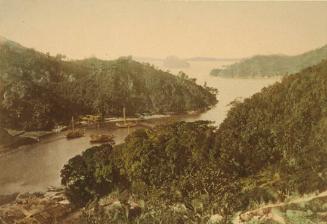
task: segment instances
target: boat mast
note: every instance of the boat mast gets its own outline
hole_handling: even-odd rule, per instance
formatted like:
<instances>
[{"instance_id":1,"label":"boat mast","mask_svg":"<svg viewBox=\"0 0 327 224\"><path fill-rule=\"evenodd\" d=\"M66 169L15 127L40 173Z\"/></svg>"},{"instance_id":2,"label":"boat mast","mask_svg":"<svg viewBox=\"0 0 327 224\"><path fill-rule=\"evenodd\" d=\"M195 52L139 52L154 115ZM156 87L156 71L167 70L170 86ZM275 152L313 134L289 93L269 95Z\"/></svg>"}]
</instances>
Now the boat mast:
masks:
<instances>
[{"instance_id":1,"label":"boat mast","mask_svg":"<svg viewBox=\"0 0 327 224\"><path fill-rule=\"evenodd\" d=\"M72 130L74 131L75 130L74 123L74 117L72 115Z\"/></svg>"},{"instance_id":2,"label":"boat mast","mask_svg":"<svg viewBox=\"0 0 327 224\"><path fill-rule=\"evenodd\" d=\"M123 112L124 124L126 124L126 109L127 108L123 107Z\"/></svg>"}]
</instances>

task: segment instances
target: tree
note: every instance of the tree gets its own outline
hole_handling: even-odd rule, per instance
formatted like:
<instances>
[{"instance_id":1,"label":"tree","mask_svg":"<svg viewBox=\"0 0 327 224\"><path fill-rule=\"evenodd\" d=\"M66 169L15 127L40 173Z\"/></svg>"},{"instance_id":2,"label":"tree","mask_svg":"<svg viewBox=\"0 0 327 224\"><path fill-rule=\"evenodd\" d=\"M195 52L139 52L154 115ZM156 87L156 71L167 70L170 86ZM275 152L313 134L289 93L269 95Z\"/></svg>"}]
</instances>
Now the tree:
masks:
<instances>
[{"instance_id":1,"label":"tree","mask_svg":"<svg viewBox=\"0 0 327 224\"><path fill-rule=\"evenodd\" d=\"M88 202L98 197L100 197L112 191L119 186L124 187L127 183L124 177L120 174L120 170L115 163L113 153L113 148L109 143L101 146L96 146L88 149L80 155L74 157L68 161L61 171L61 182L66 188L66 193L69 200L77 206L83 206Z\"/></svg>"}]
</instances>

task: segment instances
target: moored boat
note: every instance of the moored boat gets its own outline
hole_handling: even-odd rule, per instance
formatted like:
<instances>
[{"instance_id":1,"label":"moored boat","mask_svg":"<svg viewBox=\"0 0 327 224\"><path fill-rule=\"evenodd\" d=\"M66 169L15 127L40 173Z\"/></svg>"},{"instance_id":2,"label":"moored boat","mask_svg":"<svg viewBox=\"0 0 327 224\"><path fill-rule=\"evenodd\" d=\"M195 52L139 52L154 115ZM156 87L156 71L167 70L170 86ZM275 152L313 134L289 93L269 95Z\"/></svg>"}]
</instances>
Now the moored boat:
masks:
<instances>
[{"instance_id":1,"label":"moored boat","mask_svg":"<svg viewBox=\"0 0 327 224\"><path fill-rule=\"evenodd\" d=\"M122 128L134 127L138 124L135 122L117 122L116 125L117 127Z\"/></svg>"},{"instance_id":2,"label":"moored boat","mask_svg":"<svg viewBox=\"0 0 327 224\"><path fill-rule=\"evenodd\" d=\"M67 139L71 139L76 138L83 137L85 133L84 134L84 130L78 129L75 130L74 119L72 116L72 130L67 132L66 137Z\"/></svg>"},{"instance_id":3,"label":"moored boat","mask_svg":"<svg viewBox=\"0 0 327 224\"><path fill-rule=\"evenodd\" d=\"M84 131L82 130L73 130L75 131L70 131L66 134L66 138L69 139L77 138L85 136L84 135Z\"/></svg>"},{"instance_id":4,"label":"moored boat","mask_svg":"<svg viewBox=\"0 0 327 224\"><path fill-rule=\"evenodd\" d=\"M55 126L55 127L52 131L56 133L59 133L63 131L68 130L68 127L63 125L59 125Z\"/></svg>"},{"instance_id":5,"label":"moored boat","mask_svg":"<svg viewBox=\"0 0 327 224\"><path fill-rule=\"evenodd\" d=\"M113 140L114 136L113 135L99 134L93 134L89 136L91 137L90 141L92 143L107 143L114 144L114 138Z\"/></svg>"},{"instance_id":6,"label":"moored boat","mask_svg":"<svg viewBox=\"0 0 327 224\"><path fill-rule=\"evenodd\" d=\"M126 110L124 106L123 111L123 122L116 122L116 126L120 128L128 128L136 126L138 124L135 122L127 122L126 119Z\"/></svg>"}]
</instances>

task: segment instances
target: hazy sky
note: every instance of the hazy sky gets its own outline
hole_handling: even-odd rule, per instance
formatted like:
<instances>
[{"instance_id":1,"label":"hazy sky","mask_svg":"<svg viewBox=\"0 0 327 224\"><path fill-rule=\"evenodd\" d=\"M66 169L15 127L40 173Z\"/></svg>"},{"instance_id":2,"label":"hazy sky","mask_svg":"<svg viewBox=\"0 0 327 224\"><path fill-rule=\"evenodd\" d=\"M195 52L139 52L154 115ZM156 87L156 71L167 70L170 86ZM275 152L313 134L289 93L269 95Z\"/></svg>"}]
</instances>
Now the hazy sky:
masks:
<instances>
[{"instance_id":1,"label":"hazy sky","mask_svg":"<svg viewBox=\"0 0 327 224\"><path fill-rule=\"evenodd\" d=\"M102 58L112 58L124 55L133 55L149 57L165 57L169 55L177 55L181 57L203 56L240 58L258 54L280 53L291 54L297 54L327 44L327 2L224 2L142 1L76 0L0 0L0 35L20 43L25 46L53 54L60 53L66 54L70 58L81 58L95 56Z\"/></svg>"}]
</instances>

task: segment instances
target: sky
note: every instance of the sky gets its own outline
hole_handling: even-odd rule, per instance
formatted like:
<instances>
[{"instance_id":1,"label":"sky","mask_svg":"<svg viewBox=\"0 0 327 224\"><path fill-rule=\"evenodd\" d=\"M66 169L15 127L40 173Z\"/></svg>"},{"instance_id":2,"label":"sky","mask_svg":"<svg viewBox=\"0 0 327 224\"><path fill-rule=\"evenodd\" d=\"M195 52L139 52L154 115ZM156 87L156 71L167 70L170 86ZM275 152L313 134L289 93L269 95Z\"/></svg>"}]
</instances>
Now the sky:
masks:
<instances>
[{"instance_id":1,"label":"sky","mask_svg":"<svg viewBox=\"0 0 327 224\"><path fill-rule=\"evenodd\" d=\"M183 58L196 56L226 58L241 58L259 54L284 54L295 55L327 44L327 2L226 2L204 1L149 1L69 0L0 0L0 35L28 47L55 55L59 53L64 54L69 58L76 59L94 56L105 59L109 59L129 55L144 57L156 57L163 58L169 55L176 55Z\"/></svg>"}]
</instances>

